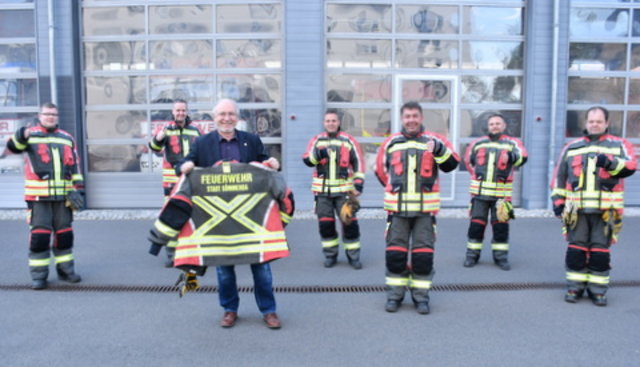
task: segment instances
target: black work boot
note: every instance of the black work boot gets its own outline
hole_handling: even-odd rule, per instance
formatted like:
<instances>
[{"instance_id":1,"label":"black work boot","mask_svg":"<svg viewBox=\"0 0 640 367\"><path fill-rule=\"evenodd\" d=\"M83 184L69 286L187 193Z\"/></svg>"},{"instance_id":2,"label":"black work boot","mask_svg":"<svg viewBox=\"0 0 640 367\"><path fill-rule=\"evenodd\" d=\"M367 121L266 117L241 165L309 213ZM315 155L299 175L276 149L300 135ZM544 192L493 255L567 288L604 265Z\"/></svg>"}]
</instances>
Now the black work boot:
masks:
<instances>
[{"instance_id":1,"label":"black work boot","mask_svg":"<svg viewBox=\"0 0 640 367\"><path fill-rule=\"evenodd\" d=\"M499 268L505 271L510 271L511 267L508 260L508 253L507 251L499 250L494 250L493 252L493 256L494 262Z\"/></svg>"},{"instance_id":2,"label":"black work boot","mask_svg":"<svg viewBox=\"0 0 640 367\"><path fill-rule=\"evenodd\" d=\"M417 313L422 314L428 314L430 313L430 309L429 304L428 302L419 302L415 304Z\"/></svg>"},{"instance_id":3,"label":"black work boot","mask_svg":"<svg viewBox=\"0 0 640 367\"><path fill-rule=\"evenodd\" d=\"M480 257L480 251L478 250L467 249L464 263L464 267L471 267L475 266L478 262Z\"/></svg>"},{"instance_id":4,"label":"black work boot","mask_svg":"<svg viewBox=\"0 0 640 367\"><path fill-rule=\"evenodd\" d=\"M565 301L569 303L575 303L582 297L583 293L582 291L572 290L568 290L565 295Z\"/></svg>"},{"instance_id":5,"label":"black work boot","mask_svg":"<svg viewBox=\"0 0 640 367\"><path fill-rule=\"evenodd\" d=\"M390 313L397 312L400 307L401 303L400 301L396 300L388 299L385 305L385 311Z\"/></svg>"},{"instance_id":6,"label":"black work boot","mask_svg":"<svg viewBox=\"0 0 640 367\"><path fill-rule=\"evenodd\" d=\"M329 268L333 267L337 262L337 257L326 257L326 258L324 262L324 267Z\"/></svg>"}]
</instances>

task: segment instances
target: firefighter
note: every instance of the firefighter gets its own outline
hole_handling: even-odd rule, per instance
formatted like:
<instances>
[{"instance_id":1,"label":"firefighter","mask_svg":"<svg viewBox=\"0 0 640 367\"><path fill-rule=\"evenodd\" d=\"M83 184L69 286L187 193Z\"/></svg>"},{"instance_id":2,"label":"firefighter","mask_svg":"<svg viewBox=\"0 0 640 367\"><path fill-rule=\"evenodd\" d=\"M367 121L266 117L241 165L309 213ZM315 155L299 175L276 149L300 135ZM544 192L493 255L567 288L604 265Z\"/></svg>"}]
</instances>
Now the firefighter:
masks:
<instances>
[{"instance_id":1,"label":"firefighter","mask_svg":"<svg viewBox=\"0 0 640 367\"><path fill-rule=\"evenodd\" d=\"M428 293L432 285L436 219L440 206L438 171L449 172L457 167L460 159L449 141L442 136L426 131L422 125L423 115L421 106L416 102L407 102L400 108L402 130L386 139L378 151L375 169L376 175L385 188L384 209L389 213L386 234L386 285L387 301L385 307L386 312L396 312L400 306L408 286L417 312L421 314L428 314L430 310Z\"/></svg>"},{"instance_id":2,"label":"firefighter","mask_svg":"<svg viewBox=\"0 0 640 367\"><path fill-rule=\"evenodd\" d=\"M175 166L189 153L190 147L197 137L201 135L201 131L197 126L193 125L188 113L188 106L186 101L181 99L176 99L173 106L172 113L173 120L159 127L148 144L149 148L156 152L163 152L162 173L162 184L164 192L165 200L168 198L174 186L178 180L175 171ZM167 259L165 262L165 267L171 267L177 242L173 241L166 246Z\"/></svg>"},{"instance_id":3,"label":"firefighter","mask_svg":"<svg viewBox=\"0 0 640 367\"><path fill-rule=\"evenodd\" d=\"M72 283L80 283L81 277L74 271L74 258L72 250L74 238L72 228L73 210L81 210L84 206L84 184L74 138L67 132L58 128L58 108L53 102L41 105L37 126L19 128L7 143L7 148L14 153L25 153L25 198L29 211L30 237L29 250L29 264L33 290L46 289L52 251L59 280ZM53 247L49 246L53 234Z\"/></svg>"},{"instance_id":4,"label":"firefighter","mask_svg":"<svg viewBox=\"0 0 640 367\"><path fill-rule=\"evenodd\" d=\"M335 216L347 202L349 196L356 197L362 193L365 173L365 165L362 151L358 142L350 135L341 130L341 121L337 110L330 109L325 112L324 119L324 132L313 137L308 143L307 148L303 156L303 161L307 166L316 168L313 174L311 189L315 196L315 209L318 219L323 253L325 257L324 267L331 268L336 264L339 250L339 241L335 223ZM353 217L348 223L342 222L342 238L347 260L354 269L362 269L360 258L360 232L357 218Z\"/></svg>"},{"instance_id":5,"label":"firefighter","mask_svg":"<svg viewBox=\"0 0 640 367\"><path fill-rule=\"evenodd\" d=\"M470 221L465 262L464 267L473 267L479 260L482 248L485 229L488 222L490 211L493 236L491 244L494 263L503 270L507 271L511 268L508 261L509 241L509 221L514 216L511 201L514 169L525 164L528 158L526 149L520 140L505 134L507 125L504 116L495 112L489 116L487 121L489 133L473 142L467 147L464 162L471 176L470 193L472 197L470 205Z\"/></svg>"},{"instance_id":6,"label":"firefighter","mask_svg":"<svg viewBox=\"0 0 640 367\"><path fill-rule=\"evenodd\" d=\"M157 254L159 248L180 233L175 257L174 266L187 272L185 288L196 289L195 275L204 275L207 266L232 266L238 264L251 264L252 269L270 269L269 262L290 255L283 227L290 221L294 208L293 196L280 174L257 161L251 164L220 162L213 167L193 169L190 174L182 176L175 192L162 210L151 231L152 254ZM268 327L274 329L281 328L276 313L270 274L266 280L259 280L254 277L256 284L255 290L258 306ZM226 297L230 302L223 307L230 307L220 325L224 327L231 327L235 324L239 300L234 276L232 289L219 289L221 300Z\"/></svg>"},{"instance_id":7,"label":"firefighter","mask_svg":"<svg viewBox=\"0 0 640 367\"><path fill-rule=\"evenodd\" d=\"M624 184L623 178L630 176L635 172L637 163L632 144L626 139L609 134L609 113L605 108L597 106L586 110L584 136L569 142L563 149L558 160L551 185L553 209L556 216L562 218L563 228L568 244L565 260L567 288L565 302L576 303L583 296L585 289L595 306L607 306L606 293L609 285L610 263L610 246L615 242L622 223Z\"/></svg>"}]
</instances>

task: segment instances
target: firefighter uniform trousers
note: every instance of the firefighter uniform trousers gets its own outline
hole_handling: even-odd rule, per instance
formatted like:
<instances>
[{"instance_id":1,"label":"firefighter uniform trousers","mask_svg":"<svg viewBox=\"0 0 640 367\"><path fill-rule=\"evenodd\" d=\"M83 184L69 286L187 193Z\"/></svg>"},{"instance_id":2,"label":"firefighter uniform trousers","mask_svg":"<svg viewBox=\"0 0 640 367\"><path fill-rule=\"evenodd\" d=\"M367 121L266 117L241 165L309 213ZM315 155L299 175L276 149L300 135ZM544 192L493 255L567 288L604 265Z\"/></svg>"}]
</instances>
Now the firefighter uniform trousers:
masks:
<instances>
[{"instance_id":1,"label":"firefighter uniform trousers","mask_svg":"<svg viewBox=\"0 0 640 367\"><path fill-rule=\"evenodd\" d=\"M610 267L610 246L613 239L605 236L605 223L602 219L602 213L595 213L589 214L579 213L577 223L574 229L565 229L569 244L566 253L566 270L567 290L581 293L586 289L593 294L605 294L608 288Z\"/></svg>"},{"instance_id":2,"label":"firefighter uniform trousers","mask_svg":"<svg viewBox=\"0 0 640 367\"><path fill-rule=\"evenodd\" d=\"M337 258L339 250L339 243L338 234L336 228L336 215L339 219L339 213L340 209L347 199L345 195L337 195L333 196L327 195L317 195L315 199L315 208L316 214L319 220L319 231L321 236L322 250L326 258ZM342 236L344 249L348 260L353 261L359 260L360 256L360 232L357 218L354 217L352 222L348 225L342 225Z\"/></svg>"},{"instance_id":3,"label":"firefighter uniform trousers","mask_svg":"<svg viewBox=\"0 0 640 367\"><path fill-rule=\"evenodd\" d=\"M422 214L414 217L406 217L398 215L391 215L388 224L386 235L386 291L388 300L402 301L407 287L409 289L414 303L430 301L428 293L432 285L433 276L435 272L433 266L436 222L435 217L429 214Z\"/></svg>"},{"instance_id":4,"label":"firefighter uniform trousers","mask_svg":"<svg viewBox=\"0 0 640 367\"><path fill-rule=\"evenodd\" d=\"M62 276L74 273L74 259L72 251L73 243L73 233L71 225L73 216L71 209L65 206L65 201L35 201L30 203L30 239L29 266L32 280L47 280L52 251L57 273ZM52 233L54 246L50 247Z\"/></svg>"},{"instance_id":5,"label":"firefighter uniform trousers","mask_svg":"<svg viewBox=\"0 0 640 367\"><path fill-rule=\"evenodd\" d=\"M491 199L476 198L472 198L470 211L471 221L468 231L467 256L472 256L476 259L479 259L483 244L484 234L490 212L493 235L491 247L493 254L493 258L496 263L507 259L509 248L509 226L508 222L502 222L497 219L496 210L496 203L499 198Z\"/></svg>"}]
</instances>

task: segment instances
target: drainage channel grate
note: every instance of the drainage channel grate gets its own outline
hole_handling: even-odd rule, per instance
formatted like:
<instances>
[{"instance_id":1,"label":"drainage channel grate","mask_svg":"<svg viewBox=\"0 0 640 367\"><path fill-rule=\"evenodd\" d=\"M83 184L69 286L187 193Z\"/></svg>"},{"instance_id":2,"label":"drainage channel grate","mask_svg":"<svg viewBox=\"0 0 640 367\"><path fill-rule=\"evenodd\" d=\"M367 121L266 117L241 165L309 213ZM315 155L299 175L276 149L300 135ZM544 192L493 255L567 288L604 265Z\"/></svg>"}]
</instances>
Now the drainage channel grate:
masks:
<instances>
[{"instance_id":1,"label":"drainage channel grate","mask_svg":"<svg viewBox=\"0 0 640 367\"><path fill-rule=\"evenodd\" d=\"M438 292L501 291L560 289L565 287L565 282L542 282L540 283L499 283L477 284L445 284L433 286L432 290ZM135 292L144 293L169 293L178 292L178 287L172 286L144 285L138 286L116 285L78 285L50 284L47 290L62 292L84 292L117 293ZM371 293L384 292L384 285L376 285L307 286L274 286L274 292L279 293ZM0 284L0 291L18 291L31 290L30 285L20 284ZM611 283L609 287L640 287L640 281L634 280L630 281L616 281ZM213 293L217 291L217 286L203 286L195 292L200 293ZM253 293L253 286L242 286L237 288L240 293Z\"/></svg>"}]
</instances>

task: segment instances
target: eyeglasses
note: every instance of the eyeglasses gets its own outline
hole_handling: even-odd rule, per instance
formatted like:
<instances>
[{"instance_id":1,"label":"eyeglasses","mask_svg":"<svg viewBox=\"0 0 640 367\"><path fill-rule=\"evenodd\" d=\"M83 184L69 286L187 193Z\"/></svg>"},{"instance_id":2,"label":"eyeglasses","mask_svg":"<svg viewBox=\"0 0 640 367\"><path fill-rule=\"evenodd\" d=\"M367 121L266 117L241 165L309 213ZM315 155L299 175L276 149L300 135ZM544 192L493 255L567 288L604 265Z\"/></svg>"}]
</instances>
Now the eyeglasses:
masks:
<instances>
[{"instance_id":1,"label":"eyeglasses","mask_svg":"<svg viewBox=\"0 0 640 367\"><path fill-rule=\"evenodd\" d=\"M55 117L58 116L58 113L41 113L41 115L46 116L51 116Z\"/></svg>"}]
</instances>

